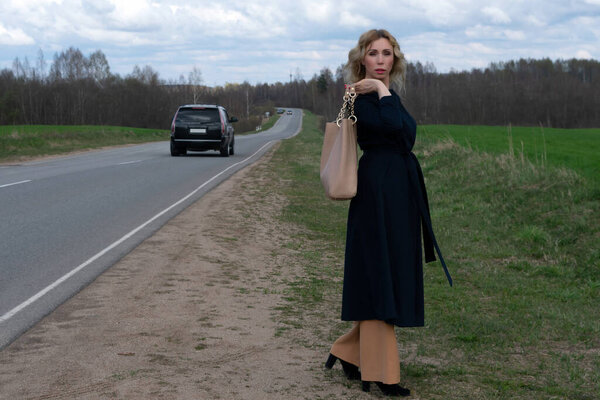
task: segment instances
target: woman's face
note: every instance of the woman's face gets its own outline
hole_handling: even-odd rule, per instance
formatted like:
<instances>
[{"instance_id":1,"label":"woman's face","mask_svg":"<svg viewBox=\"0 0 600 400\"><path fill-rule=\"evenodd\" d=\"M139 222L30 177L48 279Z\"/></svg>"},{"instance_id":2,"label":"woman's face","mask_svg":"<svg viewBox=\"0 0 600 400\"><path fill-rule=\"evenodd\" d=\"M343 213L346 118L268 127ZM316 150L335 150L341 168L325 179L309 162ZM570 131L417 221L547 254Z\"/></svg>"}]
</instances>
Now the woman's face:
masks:
<instances>
[{"instance_id":1,"label":"woman's face","mask_svg":"<svg viewBox=\"0 0 600 400\"><path fill-rule=\"evenodd\" d=\"M362 63L365 67L365 78L377 79L381 80L385 83L389 84L389 75L393 66L394 58L393 48L390 42L387 38L379 38L371 43L367 49L365 56Z\"/></svg>"}]
</instances>

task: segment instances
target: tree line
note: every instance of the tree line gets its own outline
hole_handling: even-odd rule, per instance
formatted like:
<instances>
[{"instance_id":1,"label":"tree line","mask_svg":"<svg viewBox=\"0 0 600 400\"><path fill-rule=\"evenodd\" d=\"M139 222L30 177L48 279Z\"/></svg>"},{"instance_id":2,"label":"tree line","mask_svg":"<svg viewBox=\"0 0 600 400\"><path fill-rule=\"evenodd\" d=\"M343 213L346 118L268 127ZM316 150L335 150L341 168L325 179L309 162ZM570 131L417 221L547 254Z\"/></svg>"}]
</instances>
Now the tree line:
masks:
<instances>
[{"instance_id":1,"label":"tree line","mask_svg":"<svg viewBox=\"0 0 600 400\"><path fill-rule=\"evenodd\" d=\"M130 74L123 76L112 73L105 55L99 50L86 56L78 49L72 47L55 55L49 67L41 50L33 66L28 59L15 59L12 68L0 69L0 124L116 125L168 129L174 112L179 105L191 103L221 104L240 120L236 128L240 132L254 129L265 112L273 112L275 106L305 108L330 120L337 116L344 89L342 65L334 72L326 67L306 81L299 70L286 82L250 84L246 82L214 87L203 86L201 70L196 66L187 76L165 82L151 66L135 66ZM600 126L600 62L593 60L520 59L515 61L492 63L486 68L438 73L433 63L408 63L405 89L401 94L405 106L420 124L541 125L549 127L578 128Z\"/></svg>"}]
</instances>

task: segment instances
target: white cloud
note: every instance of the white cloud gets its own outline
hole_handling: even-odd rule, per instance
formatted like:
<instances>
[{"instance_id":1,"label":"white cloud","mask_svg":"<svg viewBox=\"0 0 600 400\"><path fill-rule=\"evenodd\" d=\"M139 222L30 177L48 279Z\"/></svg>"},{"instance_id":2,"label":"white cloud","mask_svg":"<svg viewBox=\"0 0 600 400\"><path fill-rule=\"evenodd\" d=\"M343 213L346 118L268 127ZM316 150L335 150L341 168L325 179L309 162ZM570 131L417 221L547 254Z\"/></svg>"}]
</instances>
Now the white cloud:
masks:
<instances>
[{"instance_id":1,"label":"white cloud","mask_svg":"<svg viewBox=\"0 0 600 400\"><path fill-rule=\"evenodd\" d=\"M497 39L520 40L524 40L526 36L524 32L520 30L502 29L496 27L488 26L484 26L479 24L475 26L467 28L465 31L465 35L469 38L482 39Z\"/></svg>"},{"instance_id":2,"label":"white cloud","mask_svg":"<svg viewBox=\"0 0 600 400\"><path fill-rule=\"evenodd\" d=\"M326 22L331 21L335 18L337 18L336 15L338 8L334 5L330 3L323 1L304 1L300 3L303 5L303 17L309 20L316 21L322 23Z\"/></svg>"},{"instance_id":3,"label":"white cloud","mask_svg":"<svg viewBox=\"0 0 600 400\"><path fill-rule=\"evenodd\" d=\"M94 14L107 14L115 10L115 5L108 0L82 0L82 3L84 10L88 10Z\"/></svg>"},{"instance_id":4,"label":"white cloud","mask_svg":"<svg viewBox=\"0 0 600 400\"><path fill-rule=\"evenodd\" d=\"M535 27L542 27L546 25L546 23L540 20L537 16L533 15L529 15L526 19L526 22L529 24L534 26Z\"/></svg>"},{"instance_id":5,"label":"white cloud","mask_svg":"<svg viewBox=\"0 0 600 400\"><path fill-rule=\"evenodd\" d=\"M523 40L527 37L526 36L524 32L520 30L504 30L503 33L506 38L510 40Z\"/></svg>"},{"instance_id":6,"label":"white cloud","mask_svg":"<svg viewBox=\"0 0 600 400\"><path fill-rule=\"evenodd\" d=\"M496 7L486 7L482 9L482 13L489 18L492 23L499 24L508 24L511 22L511 18L502 10Z\"/></svg>"},{"instance_id":7,"label":"white cloud","mask_svg":"<svg viewBox=\"0 0 600 400\"><path fill-rule=\"evenodd\" d=\"M471 50L471 52L483 54L495 54L496 52L494 49L481 43L477 42L472 42L467 44L469 49Z\"/></svg>"},{"instance_id":8,"label":"white cloud","mask_svg":"<svg viewBox=\"0 0 600 400\"><path fill-rule=\"evenodd\" d=\"M586 50L580 50L575 53L575 57L581 59L591 59L593 58L591 54ZM600 5L600 2L599 3Z\"/></svg>"},{"instance_id":9,"label":"white cloud","mask_svg":"<svg viewBox=\"0 0 600 400\"><path fill-rule=\"evenodd\" d=\"M29 36L20 28L14 29L7 28L0 23L0 44L10 46L18 46L34 44L35 43L34 39Z\"/></svg>"},{"instance_id":10,"label":"white cloud","mask_svg":"<svg viewBox=\"0 0 600 400\"><path fill-rule=\"evenodd\" d=\"M347 11L342 11L339 20L340 24L344 26L355 27L360 27L367 28L373 25L373 22L369 19L360 14L351 13Z\"/></svg>"},{"instance_id":11,"label":"white cloud","mask_svg":"<svg viewBox=\"0 0 600 400\"><path fill-rule=\"evenodd\" d=\"M461 3L465 3L465 1L433 0L408 0L407 2L409 6L421 11L432 25L437 26L457 25L464 21L465 13L465 9L461 7ZM377 7L373 7L376 11Z\"/></svg>"},{"instance_id":12,"label":"white cloud","mask_svg":"<svg viewBox=\"0 0 600 400\"><path fill-rule=\"evenodd\" d=\"M465 31L465 35L470 38L498 38L500 32L490 26L485 26L478 24L473 27L468 27Z\"/></svg>"}]
</instances>

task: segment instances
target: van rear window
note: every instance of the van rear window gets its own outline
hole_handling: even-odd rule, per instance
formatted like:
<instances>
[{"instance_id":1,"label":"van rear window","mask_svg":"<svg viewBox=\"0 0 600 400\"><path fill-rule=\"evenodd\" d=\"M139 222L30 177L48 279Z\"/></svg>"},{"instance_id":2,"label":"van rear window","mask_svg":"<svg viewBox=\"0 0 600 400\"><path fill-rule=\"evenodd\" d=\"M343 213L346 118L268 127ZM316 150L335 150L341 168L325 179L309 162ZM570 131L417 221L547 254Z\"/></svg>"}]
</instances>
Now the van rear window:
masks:
<instances>
[{"instance_id":1,"label":"van rear window","mask_svg":"<svg viewBox=\"0 0 600 400\"><path fill-rule=\"evenodd\" d=\"M220 122L220 119L218 109L214 108L198 109L187 109L180 109L177 114L176 123L203 123Z\"/></svg>"}]
</instances>

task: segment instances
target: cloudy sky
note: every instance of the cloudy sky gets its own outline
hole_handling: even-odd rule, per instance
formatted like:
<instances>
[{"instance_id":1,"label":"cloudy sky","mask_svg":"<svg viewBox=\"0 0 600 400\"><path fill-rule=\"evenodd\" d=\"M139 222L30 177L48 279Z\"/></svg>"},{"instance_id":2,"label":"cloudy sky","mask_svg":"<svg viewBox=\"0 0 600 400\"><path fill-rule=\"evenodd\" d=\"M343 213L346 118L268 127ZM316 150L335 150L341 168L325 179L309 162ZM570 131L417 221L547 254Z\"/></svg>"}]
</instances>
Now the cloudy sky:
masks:
<instances>
[{"instance_id":1,"label":"cloudy sky","mask_svg":"<svg viewBox=\"0 0 600 400\"><path fill-rule=\"evenodd\" d=\"M334 70L345 61L349 50L363 31L376 27L386 28L396 36L409 61L432 62L440 72L486 67L490 62L524 58L600 58L600 0L391 0L361 1L295 0L289 1L251 0L0 0L0 68L11 68L14 58L27 59L34 66L40 50L49 64L55 53L74 46L87 55L99 49L106 55L112 72L127 76L135 65L150 65L166 80L178 80L181 75L186 77L195 65L201 70L205 84L210 85L247 81L251 83L286 81L299 72L306 80L325 66Z\"/></svg>"}]
</instances>

